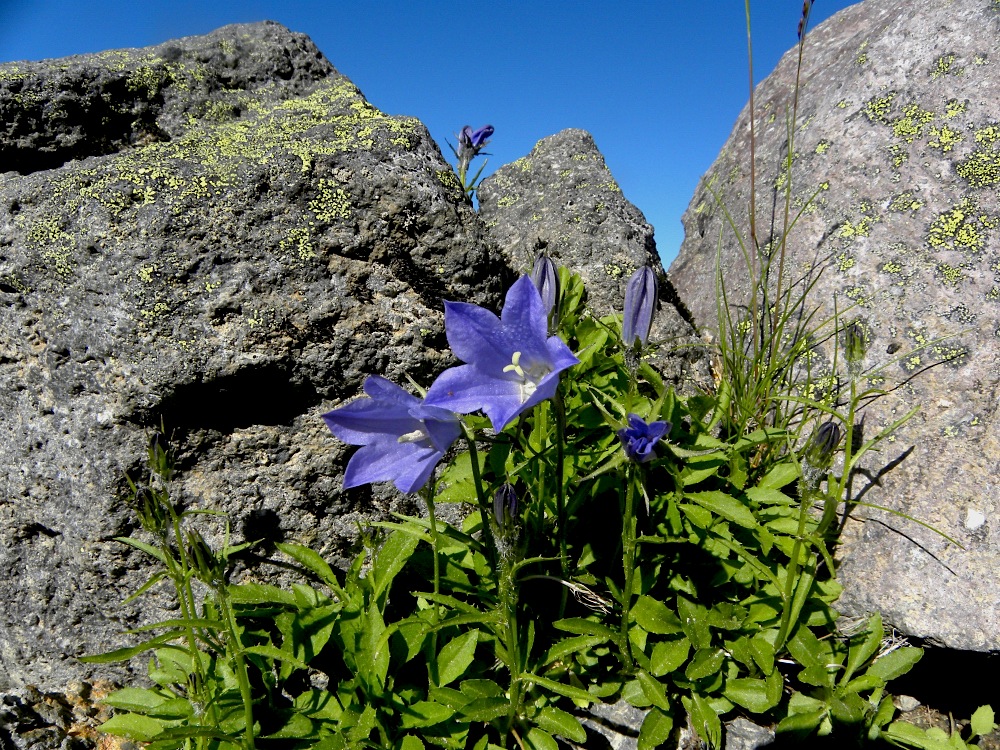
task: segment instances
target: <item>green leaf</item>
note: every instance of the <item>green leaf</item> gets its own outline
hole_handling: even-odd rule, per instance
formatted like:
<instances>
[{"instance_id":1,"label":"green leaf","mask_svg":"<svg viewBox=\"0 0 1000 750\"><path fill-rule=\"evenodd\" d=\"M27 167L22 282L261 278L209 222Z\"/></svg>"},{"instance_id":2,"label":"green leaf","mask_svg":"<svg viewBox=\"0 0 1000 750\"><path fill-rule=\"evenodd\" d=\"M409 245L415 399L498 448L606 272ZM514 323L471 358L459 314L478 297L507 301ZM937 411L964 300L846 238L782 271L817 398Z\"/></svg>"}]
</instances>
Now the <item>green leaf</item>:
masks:
<instances>
[{"instance_id":1,"label":"green leaf","mask_svg":"<svg viewBox=\"0 0 1000 750\"><path fill-rule=\"evenodd\" d=\"M398 746L398 750L425 750L425 746L421 739L413 735L405 735L402 739Z\"/></svg>"},{"instance_id":2,"label":"green leaf","mask_svg":"<svg viewBox=\"0 0 1000 750\"><path fill-rule=\"evenodd\" d=\"M772 644L766 639L762 633L759 633L750 640L750 647L753 660L762 671L767 674L771 673L774 669L775 652Z\"/></svg>"},{"instance_id":3,"label":"green leaf","mask_svg":"<svg viewBox=\"0 0 1000 750\"><path fill-rule=\"evenodd\" d=\"M775 489L779 490L797 480L799 476L799 469L794 463L789 462L785 463L780 463L773 467L762 479L757 486L762 489Z\"/></svg>"},{"instance_id":4,"label":"green leaf","mask_svg":"<svg viewBox=\"0 0 1000 750\"><path fill-rule=\"evenodd\" d=\"M163 552L158 548L130 537L115 537L114 540L128 545L138 549L146 553L158 561L162 564L166 565L166 561Z\"/></svg>"},{"instance_id":5,"label":"green leaf","mask_svg":"<svg viewBox=\"0 0 1000 750\"><path fill-rule=\"evenodd\" d=\"M606 635L594 636L588 636L582 635L575 637L565 639L554 644L547 653L542 662L543 665L548 665L561 660L568 655L578 652L582 654L594 647L608 641L610 637Z\"/></svg>"},{"instance_id":6,"label":"green leaf","mask_svg":"<svg viewBox=\"0 0 1000 750\"><path fill-rule=\"evenodd\" d=\"M661 677L680 668L687 660L691 644L687 637L657 642L653 647L650 659L650 672L657 677Z\"/></svg>"},{"instance_id":7,"label":"green leaf","mask_svg":"<svg viewBox=\"0 0 1000 750\"><path fill-rule=\"evenodd\" d=\"M500 697L504 695L504 691L499 684L491 680L485 679L470 679L461 682L460 687L462 694L475 698L489 698Z\"/></svg>"},{"instance_id":8,"label":"green leaf","mask_svg":"<svg viewBox=\"0 0 1000 750\"><path fill-rule=\"evenodd\" d=\"M638 741L638 750L654 750L663 746L669 740L673 727L673 720L669 715L653 707L646 715L641 726Z\"/></svg>"},{"instance_id":9,"label":"green leaf","mask_svg":"<svg viewBox=\"0 0 1000 750\"><path fill-rule=\"evenodd\" d=\"M878 658L867 671L867 674L872 674L887 682L909 672L912 667L923 657L923 649L916 647L902 647Z\"/></svg>"},{"instance_id":10,"label":"green leaf","mask_svg":"<svg viewBox=\"0 0 1000 750\"><path fill-rule=\"evenodd\" d=\"M717 674L720 670L725 658L725 652L717 648L705 648L697 651L685 670L685 674L689 679L694 680L702 679Z\"/></svg>"},{"instance_id":11,"label":"green leaf","mask_svg":"<svg viewBox=\"0 0 1000 750\"><path fill-rule=\"evenodd\" d=\"M617 634L613 629L600 623L583 618L567 618L553 622L553 626L557 629L576 634L613 637Z\"/></svg>"},{"instance_id":12,"label":"green leaf","mask_svg":"<svg viewBox=\"0 0 1000 750\"><path fill-rule=\"evenodd\" d=\"M373 591L373 596L376 600L388 589L394 578L404 566L416 548L419 542L417 538L399 531L391 533L379 552L371 572Z\"/></svg>"},{"instance_id":13,"label":"green leaf","mask_svg":"<svg viewBox=\"0 0 1000 750\"><path fill-rule=\"evenodd\" d=\"M685 696L682 701L689 715L690 720L698 735L712 747L719 747L721 743L721 721L717 713L703 696L696 693L689 698Z\"/></svg>"},{"instance_id":14,"label":"green leaf","mask_svg":"<svg viewBox=\"0 0 1000 750\"><path fill-rule=\"evenodd\" d=\"M576 701L580 701L589 704L597 700L593 695L582 689L567 685L533 674L525 674L523 679L527 682L532 682L553 692Z\"/></svg>"},{"instance_id":15,"label":"green leaf","mask_svg":"<svg viewBox=\"0 0 1000 750\"><path fill-rule=\"evenodd\" d=\"M895 744L899 743L922 750L955 750L954 746L947 739L936 737L927 731L905 721L897 721L892 723L883 731L882 736Z\"/></svg>"},{"instance_id":16,"label":"green leaf","mask_svg":"<svg viewBox=\"0 0 1000 750\"><path fill-rule=\"evenodd\" d=\"M432 701L419 701L411 705L405 707L400 710L402 728L406 729L430 726L447 720L455 714L454 709L448 707Z\"/></svg>"},{"instance_id":17,"label":"green leaf","mask_svg":"<svg viewBox=\"0 0 1000 750\"><path fill-rule=\"evenodd\" d=\"M683 629L680 619L663 603L647 595L643 595L638 598L631 611L631 615L640 626L650 633L668 635L682 633Z\"/></svg>"},{"instance_id":18,"label":"green leaf","mask_svg":"<svg viewBox=\"0 0 1000 750\"><path fill-rule=\"evenodd\" d=\"M174 630L147 640L135 646L115 650L101 654L79 657L79 661L86 663L107 663L128 660L144 652L175 640L183 634L179 631Z\"/></svg>"},{"instance_id":19,"label":"green leaf","mask_svg":"<svg viewBox=\"0 0 1000 750\"><path fill-rule=\"evenodd\" d=\"M585 730L578 720L570 714L560 709L551 706L543 707L535 719L537 725L547 732L565 737L578 743L586 742L587 735Z\"/></svg>"},{"instance_id":20,"label":"green leaf","mask_svg":"<svg viewBox=\"0 0 1000 750\"><path fill-rule=\"evenodd\" d=\"M340 585L335 573L327 562L320 554L308 547L302 545L290 543L276 543L275 547L313 573L335 590L340 590Z\"/></svg>"},{"instance_id":21,"label":"green leaf","mask_svg":"<svg viewBox=\"0 0 1000 750\"><path fill-rule=\"evenodd\" d=\"M973 736L984 736L994 731L996 727L994 711L990 705L985 705L979 707L972 715L970 725Z\"/></svg>"},{"instance_id":22,"label":"green leaf","mask_svg":"<svg viewBox=\"0 0 1000 750\"><path fill-rule=\"evenodd\" d=\"M288 652L270 645L257 645L243 648L244 653L262 656L269 659L283 661L288 663L300 669L308 669L308 665Z\"/></svg>"},{"instance_id":23,"label":"green leaf","mask_svg":"<svg viewBox=\"0 0 1000 750\"><path fill-rule=\"evenodd\" d=\"M102 702L117 709L145 714L171 699L172 696L154 690L141 688L126 687L112 693L103 699Z\"/></svg>"},{"instance_id":24,"label":"green leaf","mask_svg":"<svg viewBox=\"0 0 1000 750\"><path fill-rule=\"evenodd\" d=\"M884 634L883 624L879 613L874 613L867 623L865 639L861 643L851 646L843 675L840 680L841 685L847 684L851 679L856 671L877 653Z\"/></svg>"},{"instance_id":25,"label":"green leaf","mask_svg":"<svg viewBox=\"0 0 1000 750\"><path fill-rule=\"evenodd\" d=\"M558 744L551 735L539 728L531 728L525 736L525 747L534 750L559 750Z\"/></svg>"},{"instance_id":26,"label":"green leaf","mask_svg":"<svg viewBox=\"0 0 1000 750\"><path fill-rule=\"evenodd\" d=\"M167 725L163 721L149 717L131 713L122 713L114 716L99 727L99 731L113 735L126 737L132 740L142 742L148 742L154 739Z\"/></svg>"},{"instance_id":27,"label":"green leaf","mask_svg":"<svg viewBox=\"0 0 1000 750\"><path fill-rule=\"evenodd\" d=\"M703 507L724 518L746 528L753 528L757 526L757 521L752 512L740 501L725 493L717 491L694 493L685 493L684 497L697 503Z\"/></svg>"},{"instance_id":28,"label":"green leaf","mask_svg":"<svg viewBox=\"0 0 1000 750\"><path fill-rule=\"evenodd\" d=\"M722 694L735 703L757 714L762 714L777 705L780 700L781 694L780 686L781 680L780 674L774 672L771 674L777 676L777 683L779 687L776 695L768 682L762 679L748 678L740 678L727 680ZM773 676L770 682L774 682Z\"/></svg>"},{"instance_id":29,"label":"green leaf","mask_svg":"<svg viewBox=\"0 0 1000 750\"><path fill-rule=\"evenodd\" d=\"M292 711L287 713L288 717L284 724L274 732L265 736L261 739L303 739L310 738L315 734L316 730L314 722L301 713Z\"/></svg>"},{"instance_id":30,"label":"green leaf","mask_svg":"<svg viewBox=\"0 0 1000 750\"><path fill-rule=\"evenodd\" d=\"M168 575L166 571L159 571L149 578L142 586L129 596L122 602L123 606L128 604L140 597L144 593L161 580L165 579Z\"/></svg>"},{"instance_id":31,"label":"green leaf","mask_svg":"<svg viewBox=\"0 0 1000 750\"><path fill-rule=\"evenodd\" d=\"M510 706L509 700L504 697L486 697L476 699L463 706L460 710L461 717L465 720L471 722L489 722L507 714Z\"/></svg>"},{"instance_id":32,"label":"green leaf","mask_svg":"<svg viewBox=\"0 0 1000 750\"><path fill-rule=\"evenodd\" d=\"M762 505L796 505L797 501L787 495L779 490L775 489L758 486L747 490L746 493L751 500Z\"/></svg>"},{"instance_id":33,"label":"green leaf","mask_svg":"<svg viewBox=\"0 0 1000 750\"><path fill-rule=\"evenodd\" d=\"M644 695L651 705L666 711L670 711L670 704L665 692L664 686L651 676L644 670L639 670L637 677L638 681L642 689Z\"/></svg>"},{"instance_id":34,"label":"green leaf","mask_svg":"<svg viewBox=\"0 0 1000 750\"><path fill-rule=\"evenodd\" d=\"M457 679L463 674L473 662L479 635L479 630L472 630L450 641L442 648L437 657L438 686L444 686Z\"/></svg>"},{"instance_id":35,"label":"green leaf","mask_svg":"<svg viewBox=\"0 0 1000 750\"><path fill-rule=\"evenodd\" d=\"M237 604L278 604L296 606L295 595L290 591L272 585L252 583L230 585L227 590L233 602Z\"/></svg>"},{"instance_id":36,"label":"green leaf","mask_svg":"<svg viewBox=\"0 0 1000 750\"><path fill-rule=\"evenodd\" d=\"M802 735L808 734L815 730L820 724L827 714L827 709L823 708L809 712L792 714L782 719L778 724L776 728L776 733L780 734L786 732Z\"/></svg>"}]
</instances>

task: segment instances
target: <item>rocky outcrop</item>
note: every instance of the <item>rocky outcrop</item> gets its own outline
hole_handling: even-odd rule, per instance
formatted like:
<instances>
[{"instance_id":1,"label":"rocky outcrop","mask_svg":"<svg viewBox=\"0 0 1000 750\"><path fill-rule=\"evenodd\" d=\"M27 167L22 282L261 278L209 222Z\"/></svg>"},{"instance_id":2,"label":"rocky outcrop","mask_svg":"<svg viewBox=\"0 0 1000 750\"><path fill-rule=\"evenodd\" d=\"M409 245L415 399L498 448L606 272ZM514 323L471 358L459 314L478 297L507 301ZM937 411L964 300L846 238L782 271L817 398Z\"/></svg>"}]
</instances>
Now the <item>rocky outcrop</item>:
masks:
<instances>
[{"instance_id":1,"label":"rocky outcrop","mask_svg":"<svg viewBox=\"0 0 1000 750\"><path fill-rule=\"evenodd\" d=\"M178 456L174 498L185 507L222 511L231 518L233 539L296 540L338 562L353 553L359 522L416 507L389 485L342 490L341 473L353 449L331 438L319 415L358 392L365 376L374 372L405 384L407 375L424 384L451 363L443 328L443 298L470 301L497 309L505 290L527 263L510 246L524 218L510 212L514 185L499 175L483 186L483 222L420 121L382 114L305 37L272 23L240 25L146 49L0 66L0 322L0 506L0 714L21 747L33 731L53 748L99 720L75 681L128 679L126 667L86 667L74 657L127 644L122 629L165 617L169 598L121 604L152 572L141 555L112 539L136 530L125 477L142 471L149 434L163 425ZM537 173L516 164L519 211L549 195L539 236L556 258L584 274L597 290L591 303L599 314L620 310L625 280L637 265L656 261L651 228L619 191L588 134L568 130L536 148ZM657 337L670 341L692 332L665 292ZM558 189L569 190L587 215L560 199ZM674 369L681 380L692 364L686 359Z\"/></svg>"},{"instance_id":2,"label":"rocky outcrop","mask_svg":"<svg viewBox=\"0 0 1000 750\"><path fill-rule=\"evenodd\" d=\"M119 603L149 575L141 556L110 540L135 528L125 501L125 473L141 469L149 431L163 422L178 449L177 501L230 514L235 538L297 538L336 560L354 545L358 521L407 502L384 488L341 490L340 473L350 450L330 438L319 413L355 394L367 373L425 381L449 363L443 331L443 297L495 305L513 276L495 250L450 168L420 121L382 114L300 34L268 23L238 26L148 49L0 66L0 162L7 171L0 187L0 424L5 437L0 450L0 690L28 683L50 690L91 674L73 657L121 645L121 629L139 621L140 612ZM146 601L141 617L160 619Z\"/></svg>"},{"instance_id":3,"label":"rocky outcrop","mask_svg":"<svg viewBox=\"0 0 1000 750\"><path fill-rule=\"evenodd\" d=\"M689 312L680 304L669 278L664 274L654 241L653 228L638 209L625 198L590 134L582 130L568 129L539 141L531 153L500 169L482 183L478 191L481 217L511 267L529 273L537 253L542 252L581 275L588 290L588 306L599 317L623 311L626 282L636 269L649 264L659 275L660 308L649 337L661 345L656 362L669 381L684 387L708 383L701 349L695 346L694 331Z\"/></svg>"},{"instance_id":4,"label":"rocky outcrop","mask_svg":"<svg viewBox=\"0 0 1000 750\"><path fill-rule=\"evenodd\" d=\"M869 456L854 486L865 501L916 517L958 540L960 547L925 528L888 513L860 507L844 539L840 577L847 588L838 608L857 614L878 608L904 632L959 649L1000 649L1000 589L991 584L1000 561L1000 529L995 520L1000 502L1000 419L997 396L1000 379L1000 85L1000 6L994 0L889 0L867 0L836 15L807 36L793 145L788 143L786 122L792 107L798 54L793 48L756 91L757 236L762 249L778 251L787 194L791 218L798 217L786 243L787 279L798 279L812 267L822 272L809 299L819 307L818 321L838 309L847 319L862 318L872 337L865 365L873 385L906 383L867 408L865 431L870 436L918 404L920 412L881 453ZM712 327L715 317L714 273L717 248L732 303L745 300L748 273L723 205L746 239L750 181L749 111L745 108L715 164L703 178L684 217L686 239L670 271L679 292L700 326Z\"/></svg>"}]
</instances>

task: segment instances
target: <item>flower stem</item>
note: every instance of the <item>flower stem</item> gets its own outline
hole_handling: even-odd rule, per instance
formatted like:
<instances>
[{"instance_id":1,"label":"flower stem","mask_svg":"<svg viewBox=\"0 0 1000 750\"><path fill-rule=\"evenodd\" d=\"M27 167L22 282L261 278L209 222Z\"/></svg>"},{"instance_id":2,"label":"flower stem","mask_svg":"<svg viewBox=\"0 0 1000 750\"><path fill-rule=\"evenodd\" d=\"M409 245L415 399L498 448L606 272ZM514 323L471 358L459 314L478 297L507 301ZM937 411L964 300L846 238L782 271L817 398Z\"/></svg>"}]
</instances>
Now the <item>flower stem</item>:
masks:
<instances>
[{"instance_id":1,"label":"flower stem","mask_svg":"<svg viewBox=\"0 0 1000 750\"><path fill-rule=\"evenodd\" d=\"M462 429L469 449L471 468L480 512L482 532L486 544L489 562L498 579L498 564L495 541L489 521L490 515L490 508L486 496L482 481L474 435L463 422Z\"/></svg>"},{"instance_id":2,"label":"flower stem","mask_svg":"<svg viewBox=\"0 0 1000 750\"><path fill-rule=\"evenodd\" d=\"M240 634L225 585L223 583L217 592L219 605L224 615L228 633L228 648L230 660L236 667L235 674L238 683L244 710L244 742L245 750L255 750L254 737L253 700Z\"/></svg>"},{"instance_id":3,"label":"flower stem","mask_svg":"<svg viewBox=\"0 0 1000 750\"><path fill-rule=\"evenodd\" d=\"M428 511L431 536L433 573L433 592L436 596L440 592L439 540L437 531L435 503L434 499L436 487L435 477L433 475L424 489L424 496ZM431 651L432 655L437 655L437 629L433 629L431 633ZM430 674L430 681L432 685L437 685L437 674ZM433 665L434 672L436 672L436 658L429 660L429 668Z\"/></svg>"},{"instance_id":4,"label":"flower stem","mask_svg":"<svg viewBox=\"0 0 1000 750\"><path fill-rule=\"evenodd\" d=\"M624 585L621 599L622 613L620 631L620 646L627 670L630 674L634 668L634 664L630 649L629 634L629 620L633 591L635 570L634 569L636 545L636 529L634 509L635 491L638 468L629 462L626 473L626 492L622 534Z\"/></svg>"}]
</instances>

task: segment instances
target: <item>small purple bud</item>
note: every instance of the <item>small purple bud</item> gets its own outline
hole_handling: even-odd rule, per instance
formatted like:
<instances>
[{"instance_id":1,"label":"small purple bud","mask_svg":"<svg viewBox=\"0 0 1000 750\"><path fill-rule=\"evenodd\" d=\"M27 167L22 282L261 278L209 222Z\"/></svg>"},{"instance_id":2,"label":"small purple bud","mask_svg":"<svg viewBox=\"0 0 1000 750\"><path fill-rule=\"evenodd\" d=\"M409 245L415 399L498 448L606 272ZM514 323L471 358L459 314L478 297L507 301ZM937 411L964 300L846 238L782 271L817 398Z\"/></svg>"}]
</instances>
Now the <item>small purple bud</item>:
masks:
<instances>
[{"instance_id":1,"label":"small purple bud","mask_svg":"<svg viewBox=\"0 0 1000 750\"><path fill-rule=\"evenodd\" d=\"M839 445L843 435L841 428L832 421L827 421L815 429L805 447L803 459L808 466L817 471L823 471L831 465L834 454Z\"/></svg>"},{"instance_id":2,"label":"small purple bud","mask_svg":"<svg viewBox=\"0 0 1000 750\"><path fill-rule=\"evenodd\" d=\"M559 295L559 286L557 269L553 261L543 253L538 253L531 275L531 280L542 298L543 305L551 320Z\"/></svg>"},{"instance_id":3,"label":"small purple bud","mask_svg":"<svg viewBox=\"0 0 1000 750\"><path fill-rule=\"evenodd\" d=\"M658 282L655 272L648 266L643 266L634 273L627 283L625 298L622 342L630 349L638 338L640 345L645 345L648 339L657 303L658 293Z\"/></svg>"},{"instance_id":4,"label":"small purple bud","mask_svg":"<svg viewBox=\"0 0 1000 750\"><path fill-rule=\"evenodd\" d=\"M462 129L458 136L458 139L460 147L469 148L473 148L473 131L471 126L466 125Z\"/></svg>"}]
</instances>

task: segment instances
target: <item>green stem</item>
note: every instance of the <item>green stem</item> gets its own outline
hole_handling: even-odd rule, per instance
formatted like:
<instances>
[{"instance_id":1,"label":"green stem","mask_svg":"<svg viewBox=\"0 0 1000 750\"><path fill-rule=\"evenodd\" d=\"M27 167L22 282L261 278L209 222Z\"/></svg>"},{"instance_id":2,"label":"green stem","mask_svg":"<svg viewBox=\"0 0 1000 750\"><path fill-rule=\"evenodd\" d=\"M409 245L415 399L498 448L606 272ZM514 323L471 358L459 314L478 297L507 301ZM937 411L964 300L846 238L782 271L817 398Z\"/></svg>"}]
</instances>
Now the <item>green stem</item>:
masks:
<instances>
[{"instance_id":1,"label":"green stem","mask_svg":"<svg viewBox=\"0 0 1000 750\"><path fill-rule=\"evenodd\" d=\"M517 599L517 590L513 572L513 557L504 557L500 562L500 580L499 585L501 606L504 612L505 626L505 647L508 657L508 668L510 676L508 720L508 732L512 726L521 709L522 695L522 662L518 640Z\"/></svg>"},{"instance_id":2,"label":"green stem","mask_svg":"<svg viewBox=\"0 0 1000 750\"><path fill-rule=\"evenodd\" d=\"M813 493L813 489L802 476L799 480L800 508L797 533L787 569L783 597L783 609L781 621L775 644L776 651L783 646L789 634L792 625L793 601L795 587L799 577L799 559L802 549L811 498Z\"/></svg>"},{"instance_id":3,"label":"green stem","mask_svg":"<svg viewBox=\"0 0 1000 750\"><path fill-rule=\"evenodd\" d=\"M490 515L490 508L486 497L479 466L478 453L475 442L475 437L463 422L462 427L469 451L472 473L480 512L483 537L486 543L489 561L494 574L498 577L498 565L495 540L489 523Z\"/></svg>"},{"instance_id":4,"label":"green stem","mask_svg":"<svg viewBox=\"0 0 1000 750\"><path fill-rule=\"evenodd\" d=\"M629 620L634 582L634 568L636 545L636 530L634 510L636 475L637 470L634 464L629 463L626 473L626 492L622 534L623 554L624 589L622 595L622 614L620 630L621 648L627 670L630 674L634 668L629 639Z\"/></svg>"},{"instance_id":5,"label":"green stem","mask_svg":"<svg viewBox=\"0 0 1000 750\"><path fill-rule=\"evenodd\" d=\"M236 665L235 674L238 682L243 705L245 726L244 735L244 745L246 750L255 750L254 734L253 701L246 664L243 654L243 647L236 621L224 583L218 592L219 605L224 614L228 630L228 646L230 661Z\"/></svg>"},{"instance_id":6,"label":"green stem","mask_svg":"<svg viewBox=\"0 0 1000 750\"><path fill-rule=\"evenodd\" d=\"M440 593L439 541L436 522L436 513L434 497L435 493L435 478L432 474L431 479L425 487L424 491L425 501L427 505L431 536L433 569L433 591L435 595ZM437 638L438 632L435 628L431 633L431 651L432 657L429 661L429 670L433 664L433 674L429 675L431 684L437 685L438 677L436 670Z\"/></svg>"},{"instance_id":7,"label":"green stem","mask_svg":"<svg viewBox=\"0 0 1000 750\"><path fill-rule=\"evenodd\" d=\"M557 393L553 399L556 415L556 465L555 470L557 517L557 532L561 565L563 575L569 577L569 564L566 539L566 522L564 476L564 453L566 416L564 403L560 392Z\"/></svg>"}]
</instances>

